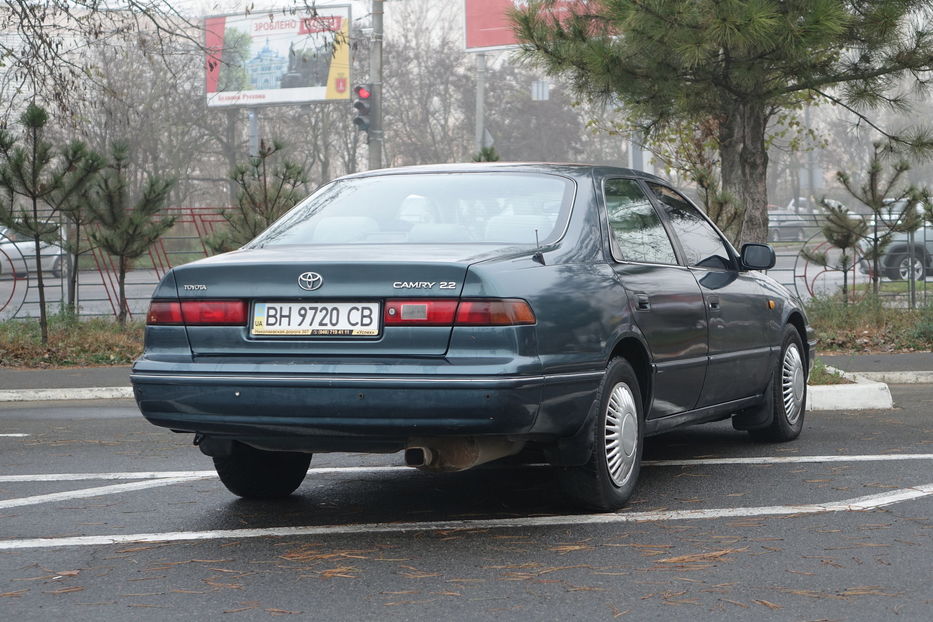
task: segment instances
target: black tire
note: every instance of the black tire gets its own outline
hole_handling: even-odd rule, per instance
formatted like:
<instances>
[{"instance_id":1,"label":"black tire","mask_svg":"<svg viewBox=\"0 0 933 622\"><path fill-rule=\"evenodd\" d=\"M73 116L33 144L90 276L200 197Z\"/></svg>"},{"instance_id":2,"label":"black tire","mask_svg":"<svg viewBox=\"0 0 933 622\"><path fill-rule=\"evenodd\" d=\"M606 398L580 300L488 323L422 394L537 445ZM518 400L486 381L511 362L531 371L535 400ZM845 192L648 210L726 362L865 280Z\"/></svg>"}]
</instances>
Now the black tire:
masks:
<instances>
[{"instance_id":1,"label":"black tire","mask_svg":"<svg viewBox=\"0 0 933 622\"><path fill-rule=\"evenodd\" d=\"M914 270L913 279L920 281L925 280L926 274L927 259L921 252L914 255ZM898 273L899 280L907 280L911 277L910 256L905 254L896 265L896 270Z\"/></svg>"},{"instance_id":2,"label":"black tire","mask_svg":"<svg viewBox=\"0 0 933 622\"><path fill-rule=\"evenodd\" d=\"M287 497L300 486L306 475L312 457L311 453L276 452L259 450L235 441L230 456L213 457L215 468L222 482L230 492L241 497L251 499L271 499Z\"/></svg>"},{"instance_id":3,"label":"black tire","mask_svg":"<svg viewBox=\"0 0 933 622\"><path fill-rule=\"evenodd\" d=\"M771 410L771 421L767 426L747 431L754 440L765 442L786 442L796 439L802 431L806 407L807 387L807 365L800 335L794 326L785 326L780 356L775 366L769 388L771 394L768 399Z\"/></svg>"},{"instance_id":4,"label":"black tire","mask_svg":"<svg viewBox=\"0 0 933 622\"><path fill-rule=\"evenodd\" d=\"M893 281L907 280L910 269L910 256L905 253L900 252L892 254L886 263L883 274ZM928 258L920 251L915 256L916 269L915 280L925 280L926 276L926 267L928 264Z\"/></svg>"},{"instance_id":5,"label":"black tire","mask_svg":"<svg viewBox=\"0 0 933 622\"><path fill-rule=\"evenodd\" d=\"M581 466L560 468L557 473L563 492L578 505L595 511L612 511L623 507L631 496L637 484L644 441L644 416L642 399L636 376L631 366L625 359L618 358L611 361L597 393L593 445L588 461ZM613 430L618 437L613 440ZM616 470L610 468L611 460Z\"/></svg>"}]
</instances>

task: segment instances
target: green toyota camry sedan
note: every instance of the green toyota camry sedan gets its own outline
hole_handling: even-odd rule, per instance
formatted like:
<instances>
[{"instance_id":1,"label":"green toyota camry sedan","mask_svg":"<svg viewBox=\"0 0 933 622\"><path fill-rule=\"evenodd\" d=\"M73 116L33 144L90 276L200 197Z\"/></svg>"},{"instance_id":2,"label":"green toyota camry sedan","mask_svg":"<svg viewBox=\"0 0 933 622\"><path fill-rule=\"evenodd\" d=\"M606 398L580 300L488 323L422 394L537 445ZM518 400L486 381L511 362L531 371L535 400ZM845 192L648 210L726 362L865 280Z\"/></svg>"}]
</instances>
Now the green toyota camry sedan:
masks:
<instances>
[{"instance_id":1,"label":"green toyota camry sedan","mask_svg":"<svg viewBox=\"0 0 933 622\"><path fill-rule=\"evenodd\" d=\"M547 457L573 502L602 512L623 507L638 482L644 437L685 425L728 419L756 439L780 442L795 439L802 430L813 341L801 304L763 271L774 266L774 251L766 245L746 244L738 252L696 206L662 179L633 170L583 165L487 163L387 169L339 178L323 186L241 249L173 268L156 287L148 313L145 350L130 374L140 411L152 423L192 436L230 491L246 498L274 498L292 494L305 478L313 452L403 452L407 464L424 470L461 470L526 451Z\"/></svg>"}]
</instances>

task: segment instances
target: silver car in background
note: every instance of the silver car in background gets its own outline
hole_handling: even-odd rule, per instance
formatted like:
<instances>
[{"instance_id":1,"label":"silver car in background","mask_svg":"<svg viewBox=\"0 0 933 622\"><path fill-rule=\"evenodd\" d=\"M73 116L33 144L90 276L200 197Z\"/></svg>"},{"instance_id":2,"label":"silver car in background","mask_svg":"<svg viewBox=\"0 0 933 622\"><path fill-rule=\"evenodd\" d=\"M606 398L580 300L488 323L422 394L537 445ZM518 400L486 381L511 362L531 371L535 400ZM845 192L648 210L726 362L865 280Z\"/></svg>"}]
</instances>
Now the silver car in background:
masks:
<instances>
[{"instance_id":1,"label":"silver car in background","mask_svg":"<svg viewBox=\"0 0 933 622\"><path fill-rule=\"evenodd\" d=\"M31 237L18 233L0 225L0 278L23 277L36 272L36 259L35 244ZM42 271L49 273L56 277L61 277L67 261L67 254L61 246L55 244L43 242L40 246L41 263Z\"/></svg>"}]
</instances>

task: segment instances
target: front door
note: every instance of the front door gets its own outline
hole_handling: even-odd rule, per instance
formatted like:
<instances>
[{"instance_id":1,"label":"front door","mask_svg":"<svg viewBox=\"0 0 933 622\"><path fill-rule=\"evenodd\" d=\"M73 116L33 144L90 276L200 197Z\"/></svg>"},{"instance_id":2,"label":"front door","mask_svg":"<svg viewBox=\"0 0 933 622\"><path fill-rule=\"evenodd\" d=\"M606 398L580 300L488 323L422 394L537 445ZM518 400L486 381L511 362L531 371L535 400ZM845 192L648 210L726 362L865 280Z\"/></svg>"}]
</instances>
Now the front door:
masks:
<instances>
[{"instance_id":1,"label":"front door","mask_svg":"<svg viewBox=\"0 0 933 622\"><path fill-rule=\"evenodd\" d=\"M768 323L772 318L768 305L768 296L752 274L740 272L735 258L719 233L697 209L678 193L660 184L649 184L649 188L659 201L669 223L681 245L685 260L702 291L709 327L709 365L701 397L696 407L709 406L760 394L764 391L770 376L771 345L768 341Z\"/></svg>"}]
</instances>

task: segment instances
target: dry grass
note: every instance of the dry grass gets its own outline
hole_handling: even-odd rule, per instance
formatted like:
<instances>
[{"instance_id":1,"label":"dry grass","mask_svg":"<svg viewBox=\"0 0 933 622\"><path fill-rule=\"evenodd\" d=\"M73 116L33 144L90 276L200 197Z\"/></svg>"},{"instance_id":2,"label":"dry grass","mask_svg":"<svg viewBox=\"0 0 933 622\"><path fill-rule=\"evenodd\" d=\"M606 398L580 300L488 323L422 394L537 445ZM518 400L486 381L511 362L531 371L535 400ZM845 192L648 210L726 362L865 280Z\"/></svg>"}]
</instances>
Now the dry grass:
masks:
<instances>
[{"instance_id":1,"label":"dry grass","mask_svg":"<svg viewBox=\"0 0 933 622\"><path fill-rule=\"evenodd\" d=\"M901 352L933 350L933 306L914 309L887 307L882 301L868 296L863 300L844 305L836 298L815 298L807 303L808 319L816 331L819 342L817 347L822 352Z\"/></svg>"},{"instance_id":2,"label":"dry grass","mask_svg":"<svg viewBox=\"0 0 933 622\"><path fill-rule=\"evenodd\" d=\"M50 316L48 346L41 346L38 320L10 320L0 323L0 367L25 367L38 368L72 366L127 365L142 353L144 326L140 323L130 323L123 329L112 320L99 318L80 320L64 315Z\"/></svg>"},{"instance_id":3,"label":"dry grass","mask_svg":"<svg viewBox=\"0 0 933 622\"><path fill-rule=\"evenodd\" d=\"M851 384L852 382L841 376L829 371L823 362L818 359L814 361L808 384L813 385Z\"/></svg>"}]
</instances>

